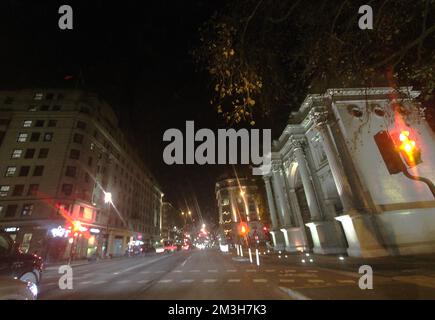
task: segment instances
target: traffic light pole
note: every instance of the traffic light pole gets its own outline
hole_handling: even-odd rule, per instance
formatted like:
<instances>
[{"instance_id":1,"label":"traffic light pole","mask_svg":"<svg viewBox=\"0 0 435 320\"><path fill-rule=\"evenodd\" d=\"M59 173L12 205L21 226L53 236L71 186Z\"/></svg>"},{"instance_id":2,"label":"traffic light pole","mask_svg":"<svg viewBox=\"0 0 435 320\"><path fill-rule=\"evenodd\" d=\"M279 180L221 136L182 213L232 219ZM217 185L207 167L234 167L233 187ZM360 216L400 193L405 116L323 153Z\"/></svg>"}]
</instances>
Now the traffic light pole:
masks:
<instances>
[{"instance_id":1,"label":"traffic light pole","mask_svg":"<svg viewBox=\"0 0 435 320\"><path fill-rule=\"evenodd\" d=\"M411 175L406 168L401 172L408 178L412 180L419 181L420 181L426 184L430 190L434 198L435 198L435 187L431 180L428 179L428 178L417 176Z\"/></svg>"}]
</instances>

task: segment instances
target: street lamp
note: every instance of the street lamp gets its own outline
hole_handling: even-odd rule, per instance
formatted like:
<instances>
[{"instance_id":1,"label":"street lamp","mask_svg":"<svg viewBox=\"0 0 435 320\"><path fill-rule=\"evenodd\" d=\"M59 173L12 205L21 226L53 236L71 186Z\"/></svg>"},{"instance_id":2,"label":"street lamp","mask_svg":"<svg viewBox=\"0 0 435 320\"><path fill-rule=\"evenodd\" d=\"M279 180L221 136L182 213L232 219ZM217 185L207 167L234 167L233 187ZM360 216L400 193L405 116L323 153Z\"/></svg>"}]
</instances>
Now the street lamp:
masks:
<instances>
[{"instance_id":1,"label":"street lamp","mask_svg":"<svg viewBox=\"0 0 435 320\"><path fill-rule=\"evenodd\" d=\"M107 192L103 191L104 193L104 201L107 206L107 218L106 237L106 244L104 250L105 251L104 253L106 256L108 252L109 242L109 221L111 210L112 199L112 195L111 192Z\"/></svg>"}]
</instances>

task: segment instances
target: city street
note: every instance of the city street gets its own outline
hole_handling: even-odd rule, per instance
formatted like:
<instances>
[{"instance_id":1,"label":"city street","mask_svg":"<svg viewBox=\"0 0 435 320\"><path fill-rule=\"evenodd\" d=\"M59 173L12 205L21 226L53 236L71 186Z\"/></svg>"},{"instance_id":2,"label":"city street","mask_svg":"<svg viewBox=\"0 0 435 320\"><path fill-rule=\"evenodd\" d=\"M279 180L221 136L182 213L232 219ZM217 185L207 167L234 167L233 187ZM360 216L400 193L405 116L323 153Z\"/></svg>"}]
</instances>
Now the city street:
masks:
<instances>
[{"instance_id":1,"label":"city street","mask_svg":"<svg viewBox=\"0 0 435 320\"><path fill-rule=\"evenodd\" d=\"M402 269L397 265L397 272L391 273L383 271L379 275L374 270L374 290L361 290L358 286L359 275L355 272L344 271L337 268L327 268L315 262L306 264L296 262L297 256L279 259L275 254L260 258L261 265L250 264L246 257L242 260L233 253L224 254L214 249L208 249L153 256L126 258L83 265L74 267L73 290L60 290L58 286L59 275L56 268L50 267L45 272L41 287L40 299L181 299L197 300L218 299L236 300L241 299L377 299L435 299L435 273L428 268Z\"/></svg>"}]
</instances>

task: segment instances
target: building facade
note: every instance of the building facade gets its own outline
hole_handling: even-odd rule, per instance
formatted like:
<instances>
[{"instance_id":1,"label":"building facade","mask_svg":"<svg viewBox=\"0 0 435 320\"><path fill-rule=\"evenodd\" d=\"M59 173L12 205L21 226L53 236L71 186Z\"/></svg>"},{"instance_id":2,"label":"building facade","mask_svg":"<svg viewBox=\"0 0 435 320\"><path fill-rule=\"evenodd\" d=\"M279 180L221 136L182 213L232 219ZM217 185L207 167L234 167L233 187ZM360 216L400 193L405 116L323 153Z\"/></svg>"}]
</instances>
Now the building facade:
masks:
<instances>
[{"instance_id":1,"label":"building facade","mask_svg":"<svg viewBox=\"0 0 435 320\"><path fill-rule=\"evenodd\" d=\"M183 226L182 219L183 218L180 210L176 209L170 202L163 201L162 206L162 212L161 219L162 217L161 238L171 240L176 240L182 237L182 230Z\"/></svg>"},{"instance_id":2,"label":"building facade","mask_svg":"<svg viewBox=\"0 0 435 320\"><path fill-rule=\"evenodd\" d=\"M0 228L10 233L26 252L37 252L48 260L60 260L72 255L78 258L109 255L122 255L131 246L159 240L162 193L155 179L145 166L118 126L118 120L110 106L97 96L80 90L17 90L19 91L0 91Z\"/></svg>"},{"instance_id":3,"label":"building facade","mask_svg":"<svg viewBox=\"0 0 435 320\"><path fill-rule=\"evenodd\" d=\"M299 110L291 115L288 124L278 140L274 142L272 150L272 170L263 167L265 185L273 229L272 233L275 248L292 252L305 250L323 254L339 254L346 253L351 256L371 257L435 252L435 207L433 182L435 178L435 136L422 114L416 99L420 93L407 86L397 89L381 87L354 89L328 89L325 94L308 95ZM408 154L400 150L398 144L410 141L404 150L410 151L419 149L421 156L412 163L406 160Z\"/></svg>"},{"instance_id":4,"label":"building facade","mask_svg":"<svg viewBox=\"0 0 435 320\"><path fill-rule=\"evenodd\" d=\"M245 222L249 227L249 231L248 238L252 240L264 241L267 239L268 229L264 230L263 228L268 226L268 220L261 190L256 179L252 178L228 178L219 180L216 184L215 189L219 215L220 232L226 239L229 243L236 243L238 239L239 230L238 230L240 222Z\"/></svg>"}]
</instances>

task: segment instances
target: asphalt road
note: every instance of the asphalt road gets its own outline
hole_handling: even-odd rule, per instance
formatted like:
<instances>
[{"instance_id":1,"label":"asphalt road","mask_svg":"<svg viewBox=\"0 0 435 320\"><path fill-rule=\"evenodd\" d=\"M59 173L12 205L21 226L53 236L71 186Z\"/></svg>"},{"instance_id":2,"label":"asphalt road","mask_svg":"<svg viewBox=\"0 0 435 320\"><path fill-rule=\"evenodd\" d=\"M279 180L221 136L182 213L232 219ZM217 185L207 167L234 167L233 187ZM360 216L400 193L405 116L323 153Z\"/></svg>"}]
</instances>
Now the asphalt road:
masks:
<instances>
[{"instance_id":1,"label":"asphalt road","mask_svg":"<svg viewBox=\"0 0 435 320\"><path fill-rule=\"evenodd\" d=\"M60 290L58 283L60 275L55 267L45 271L40 288L39 299L176 299L200 300L215 299L237 300L242 299L255 300L284 299L435 299L435 275L409 275L405 274L392 277L374 276L374 290L361 290L358 285L360 274L318 267L314 264L298 265L272 259L261 259L259 268L246 259L242 261L233 254L225 254L213 249L209 249L113 260L73 267L73 290Z\"/></svg>"}]
</instances>

